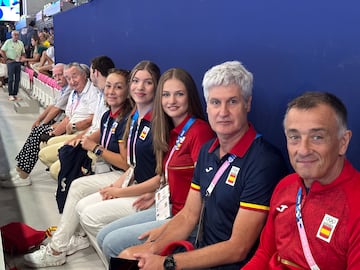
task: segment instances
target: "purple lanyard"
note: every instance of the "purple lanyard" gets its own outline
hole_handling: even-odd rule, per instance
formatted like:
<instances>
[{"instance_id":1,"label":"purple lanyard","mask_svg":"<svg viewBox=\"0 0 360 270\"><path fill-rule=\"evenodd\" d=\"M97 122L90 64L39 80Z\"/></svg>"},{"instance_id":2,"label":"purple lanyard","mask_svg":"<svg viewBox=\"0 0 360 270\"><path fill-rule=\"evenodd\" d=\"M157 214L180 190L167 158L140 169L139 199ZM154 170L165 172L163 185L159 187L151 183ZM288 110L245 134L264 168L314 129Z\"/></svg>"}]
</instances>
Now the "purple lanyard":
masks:
<instances>
[{"instance_id":1,"label":"purple lanyard","mask_svg":"<svg viewBox=\"0 0 360 270\"><path fill-rule=\"evenodd\" d=\"M82 96L76 93L78 92L74 91L72 96L71 109L70 111L71 115L71 117L78 106L80 102L81 97ZM75 100L76 97L76 102Z\"/></svg>"},{"instance_id":2,"label":"purple lanyard","mask_svg":"<svg viewBox=\"0 0 360 270\"><path fill-rule=\"evenodd\" d=\"M114 121L112 125L111 129L109 129L107 136L106 133L107 130L110 117L111 116L109 116L106 123L104 125L104 129L101 143L104 148L107 149L111 138L114 133L115 135L115 131L118 124L114 119ZM107 138L106 143L105 145L105 138Z\"/></svg>"},{"instance_id":3,"label":"purple lanyard","mask_svg":"<svg viewBox=\"0 0 360 270\"><path fill-rule=\"evenodd\" d=\"M237 157L233 154L231 154L228 158L217 171L214 177L211 182L206 191L206 197L210 197L211 194L217 183L222 175L229 166L234 160Z\"/></svg>"}]
</instances>

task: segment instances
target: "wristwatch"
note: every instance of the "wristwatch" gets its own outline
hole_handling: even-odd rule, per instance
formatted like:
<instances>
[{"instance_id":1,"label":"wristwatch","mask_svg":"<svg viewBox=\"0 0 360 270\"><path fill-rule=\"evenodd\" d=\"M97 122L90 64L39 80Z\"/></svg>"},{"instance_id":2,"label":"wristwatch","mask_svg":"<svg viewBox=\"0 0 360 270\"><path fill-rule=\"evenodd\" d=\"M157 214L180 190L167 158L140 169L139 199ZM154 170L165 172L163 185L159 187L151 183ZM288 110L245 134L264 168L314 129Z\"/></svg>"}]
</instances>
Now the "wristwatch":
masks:
<instances>
[{"instance_id":1,"label":"wristwatch","mask_svg":"<svg viewBox=\"0 0 360 270\"><path fill-rule=\"evenodd\" d=\"M75 133L77 131L76 124L77 123L72 123L72 133Z\"/></svg>"},{"instance_id":2,"label":"wristwatch","mask_svg":"<svg viewBox=\"0 0 360 270\"><path fill-rule=\"evenodd\" d=\"M176 262L173 256L174 255L170 255L165 258L164 263L163 265L165 270L175 270L176 268Z\"/></svg>"},{"instance_id":3,"label":"wristwatch","mask_svg":"<svg viewBox=\"0 0 360 270\"><path fill-rule=\"evenodd\" d=\"M100 155L104 152L103 151L102 147L98 146L95 150L94 152L96 156L102 156Z\"/></svg>"}]
</instances>

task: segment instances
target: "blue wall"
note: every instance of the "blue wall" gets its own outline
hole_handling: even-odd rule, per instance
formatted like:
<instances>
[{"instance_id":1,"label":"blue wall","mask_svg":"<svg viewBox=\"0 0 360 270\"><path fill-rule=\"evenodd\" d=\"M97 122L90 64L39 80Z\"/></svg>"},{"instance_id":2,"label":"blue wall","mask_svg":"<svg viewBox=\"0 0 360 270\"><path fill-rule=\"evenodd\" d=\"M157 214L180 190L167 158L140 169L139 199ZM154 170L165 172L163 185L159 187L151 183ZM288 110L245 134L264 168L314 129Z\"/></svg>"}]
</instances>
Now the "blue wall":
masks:
<instances>
[{"instance_id":1,"label":"blue wall","mask_svg":"<svg viewBox=\"0 0 360 270\"><path fill-rule=\"evenodd\" d=\"M282 119L286 104L290 99L307 90L324 90L332 92L341 98L349 109L349 125L353 132L353 136L348 154L349 159L360 170L360 124L356 119L360 114L359 98L360 76L360 2L355 0L342 1L326 0L313 1L265 0L242 1L238 0L184 0L180 1L158 0L154 1L142 0L93 0L92 2L56 15L54 19L55 34L56 60L62 62L78 61L88 63L95 56L105 54L113 58L118 66L130 69L139 61L145 59L153 60L164 70L177 66L187 69L195 78L200 89L203 74L209 67L227 60L241 60L254 75L255 81L253 104L250 118L258 130L272 142L280 146L285 154L285 140L282 130Z\"/></svg>"}]
</instances>

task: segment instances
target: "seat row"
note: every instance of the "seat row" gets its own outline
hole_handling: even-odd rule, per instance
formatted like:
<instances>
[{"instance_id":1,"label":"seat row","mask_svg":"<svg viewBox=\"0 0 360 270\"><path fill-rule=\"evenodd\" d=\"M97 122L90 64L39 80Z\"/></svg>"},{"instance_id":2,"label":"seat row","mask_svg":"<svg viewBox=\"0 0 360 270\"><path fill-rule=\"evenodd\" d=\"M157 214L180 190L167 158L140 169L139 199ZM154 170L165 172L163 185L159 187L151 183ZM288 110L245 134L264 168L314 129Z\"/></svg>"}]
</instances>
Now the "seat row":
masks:
<instances>
[{"instance_id":1,"label":"seat row","mask_svg":"<svg viewBox=\"0 0 360 270\"><path fill-rule=\"evenodd\" d=\"M54 79L46 75L40 73L36 74L33 69L26 67L21 71L20 82L20 87L26 91L31 97L39 101L40 105L44 107L54 103L55 98L60 95L60 91L61 87L58 85Z\"/></svg>"}]
</instances>

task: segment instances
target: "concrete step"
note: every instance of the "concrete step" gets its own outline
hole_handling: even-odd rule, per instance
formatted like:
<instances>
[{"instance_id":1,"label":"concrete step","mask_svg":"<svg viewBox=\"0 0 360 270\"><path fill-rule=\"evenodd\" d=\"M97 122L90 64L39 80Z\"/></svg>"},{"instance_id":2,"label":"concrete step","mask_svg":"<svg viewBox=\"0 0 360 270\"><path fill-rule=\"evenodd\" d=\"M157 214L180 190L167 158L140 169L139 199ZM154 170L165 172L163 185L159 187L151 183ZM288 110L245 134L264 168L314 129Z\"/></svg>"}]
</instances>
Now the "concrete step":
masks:
<instances>
[{"instance_id":1,"label":"concrete step","mask_svg":"<svg viewBox=\"0 0 360 270\"><path fill-rule=\"evenodd\" d=\"M40 107L39 101L28 98L23 98L25 99L14 102L14 110L18 113L39 113Z\"/></svg>"}]
</instances>

